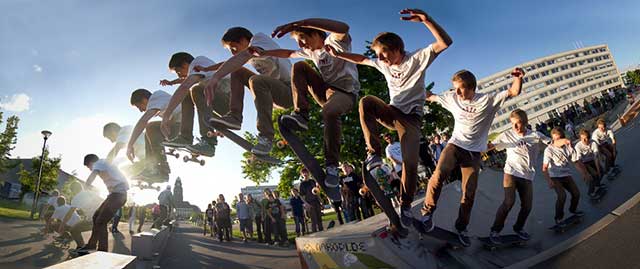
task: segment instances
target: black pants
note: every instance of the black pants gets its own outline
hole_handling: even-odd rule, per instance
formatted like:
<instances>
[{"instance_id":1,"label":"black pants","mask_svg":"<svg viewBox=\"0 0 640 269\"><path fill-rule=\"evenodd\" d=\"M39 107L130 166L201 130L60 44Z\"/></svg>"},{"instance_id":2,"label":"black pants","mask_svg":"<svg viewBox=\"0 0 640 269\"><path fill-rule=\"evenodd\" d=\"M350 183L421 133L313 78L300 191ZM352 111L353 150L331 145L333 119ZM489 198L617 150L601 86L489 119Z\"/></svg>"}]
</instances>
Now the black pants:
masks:
<instances>
[{"instance_id":1,"label":"black pants","mask_svg":"<svg viewBox=\"0 0 640 269\"><path fill-rule=\"evenodd\" d=\"M160 213L159 217L155 220L153 225L152 228L160 229L163 224L166 225L168 224L168 207L164 205L160 205Z\"/></svg>"},{"instance_id":2,"label":"black pants","mask_svg":"<svg viewBox=\"0 0 640 269\"><path fill-rule=\"evenodd\" d=\"M263 240L263 221L261 216L256 216L255 219L257 231L257 236L258 242L262 242Z\"/></svg>"},{"instance_id":3,"label":"black pants","mask_svg":"<svg viewBox=\"0 0 640 269\"><path fill-rule=\"evenodd\" d=\"M265 242L268 243L273 243L272 237L272 233L274 229L272 220L271 220L269 216L265 216L264 225L264 230Z\"/></svg>"},{"instance_id":4,"label":"black pants","mask_svg":"<svg viewBox=\"0 0 640 269\"><path fill-rule=\"evenodd\" d=\"M275 221L268 220L271 224L272 229L273 227L274 241L275 241L281 244L285 243L287 240L287 236L285 220L281 217L278 216L274 217Z\"/></svg>"},{"instance_id":5,"label":"black pants","mask_svg":"<svg viewBox=\"0 0 640 269\"><path fill-rule=\"evenodd\" d=\"M96 249L96 245L98 251L108 251L108 241L107 224L113 217L116 211L126 203L126 193L110 193L93 215L93 224L91 236L86 246L87 249Z\"/></svg>"},{"instance_id":6,"label":"black pants","mask_svg":"<svg viewBox=\"0 0 640 269\"><path fill-rule=\"evenodd\" d=\"M342 214L342 201L335 201L331 203L334 210L336 213L340 225L343 225L344 223L343 217Z\"/></svg>"},{"instance_id":7,"label":"black pants","mask_svg":"<svg viewBox=\"0 0 640 269\"><path fill-rule=\"evenodd\" d=\"M566 200L566 196L565 189L570 193L571 197L570 205L569 210L572 213L576 213L580 197L580 193L574 181L570 175L565 177L559 177L551 178L554 183L554 188L556 192L557 196L556 207L555 219L560 220L564 219L564 205Z\"/></svg>"},{"instance_id":8,"label":"black pants","mask_svg":"<svg viewBox=\"0 0 640 269\"><path fill-rule=\"evenodd\" d=\"M589 193L593 193L595 189L598 185L600 185L602 177L601 176L598 172L597 168L596 163L593 159L592 161L584 162L583 163L588 173L591 175L592 179L588 184L589 190L588 188Z\"/></svg>"},{"instance_id":9,"label":"black pants","mask_svg":"<svg viewBox=\"0 0 640 269\"><path fill-rule=\"evenodd\" d=\"M532 207L533 189L531 180L526 179L507 174L504 174L503 183L505 194L504 200L502 204L498 209L495 218L494 223L491 229L492 231L499 232L503 229L505 221L515 202L516 190L518 193L520 198L521 206L516 223L513 227L514 231L521 231L524 226Z\"/></svg>"}]
</instances>

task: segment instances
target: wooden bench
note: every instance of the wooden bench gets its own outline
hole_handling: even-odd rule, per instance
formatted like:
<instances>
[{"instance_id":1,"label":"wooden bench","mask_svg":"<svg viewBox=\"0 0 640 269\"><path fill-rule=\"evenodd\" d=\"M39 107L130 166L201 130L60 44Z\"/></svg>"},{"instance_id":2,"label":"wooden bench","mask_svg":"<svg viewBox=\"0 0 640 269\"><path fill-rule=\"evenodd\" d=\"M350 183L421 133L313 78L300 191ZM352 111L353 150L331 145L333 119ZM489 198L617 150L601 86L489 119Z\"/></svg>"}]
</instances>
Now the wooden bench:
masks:
<instances>
[{"instance_id":1,"label":"wooden bench","mask_svg":"<svg viewBox=\"0 0 640 269\"><path fill-rule=\"evenodd\" d=\"M96 269L122 269L120 268L132 269L136 267L136 262L135 264L136 257L134 256L113 253L97 251L90 254L75 258L46 268L47 269L89 269L87 268Z\"/></svg>"}]
</instances>

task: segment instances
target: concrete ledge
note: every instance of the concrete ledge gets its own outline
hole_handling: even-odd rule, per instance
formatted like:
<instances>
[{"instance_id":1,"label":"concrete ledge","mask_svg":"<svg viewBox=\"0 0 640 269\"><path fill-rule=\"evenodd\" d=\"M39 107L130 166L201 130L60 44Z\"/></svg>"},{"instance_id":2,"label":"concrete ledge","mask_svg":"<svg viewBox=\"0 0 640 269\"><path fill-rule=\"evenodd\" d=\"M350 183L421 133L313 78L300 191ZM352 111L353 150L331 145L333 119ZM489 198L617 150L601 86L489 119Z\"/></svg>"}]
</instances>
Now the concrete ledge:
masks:
<instances>
[{"instance_id":1,"label":"concrete ledge","mask_svg":"<svg viewBox=\"0 0 640 269\"><path fill-rule=\"evenodd\" d=\"M48 269L85 269L89 268L94 269L120 269L122 268L131 269L135 268L135 263L136 257L134 256L112 253L99 251L70 260L45 268Z\"/></svg>"},{"instance_id":2,"label":"concrete ledge","mask_svg":"<svg viewBox=\"0 0 640 269\"><path fill-rule=\"evenodd\" d=\"M640 192L639 192L620 206L586 229L570 238L532 257L517 263L511 265L505 268L528 268L547 260L572 248L591 237L617 219L622 214L640 202Z\"/></svg>"},{"instance_id":3,"label":"concrete ledge","mask_svg":"<svg viewBox=\"0 0 640 269\"><path fill-rule=\"evenodd\" d=\"M160 255L163 251L170 234L170 227L164 226L160 229L155 229L155 228L145 232L134 234L131 239L131 254L143 260L152 260L156 256Z\"/></svg>"}]
</instances>

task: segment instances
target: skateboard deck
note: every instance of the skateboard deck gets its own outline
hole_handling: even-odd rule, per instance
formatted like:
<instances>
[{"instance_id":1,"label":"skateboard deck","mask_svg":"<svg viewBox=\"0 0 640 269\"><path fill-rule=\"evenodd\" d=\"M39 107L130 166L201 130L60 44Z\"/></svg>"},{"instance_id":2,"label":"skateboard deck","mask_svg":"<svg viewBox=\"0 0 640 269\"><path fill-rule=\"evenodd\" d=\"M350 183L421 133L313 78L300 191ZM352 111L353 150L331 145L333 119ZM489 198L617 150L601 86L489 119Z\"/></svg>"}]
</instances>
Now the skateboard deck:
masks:
<instances>
[{"instance_id":1,"label":"skateboard deck","mask_svg":"<svg viewBox=\"0 0 640 269\"><path fill-rule=\"evenodd\" d=\"M367 188L374 198L379 205L382 210L389 220L391 224L397 227L402 227L401 222L398 214L392 204L390 199L386 196L384 192L380 187L377 180L368 172L364 163L361 165L362 177Z\"/></svg>"},{"instance_id":2,"label":"skateboard deck","mask_svg":"<svg viewBox=\"0 0 640 269\"><path fill-rule=\"evenodd\" d=\"M458 238L458 234L455 233L436 226L434 228L431 232L426 232L422 224L419 220L414 218L413 223L414 228L423 236L427 236L446 242L448 246L454 249L458 249L464 247Z\"/></svg>"},{"instance_id":3,"label":"skateboard deck","mask_svg":"<svg viewBox=\"0 0 640 269\"><path fill-rule=\"evenodd\" d=\"M521 239L518 235L512 234L508 235L505 235L499 236L500 243L498 244L493 243L489 238L490 237L482 237L478 238L483 244L485 248L486 248L492 251L498 249L498 248L513 247L521 247L525 245L526 245L526 240Z\"/></svg>"},{"instance_id":4,"label":"skateboard deck","mask_svg":"<svg viewBox=\"0 0 640 269\"><path fill-rule=\"evenodd\" d=\"M308 169L313 177L321 187L331 201L341 201L340 187L330 188L325 185L325 179L326 175L315 157L311 155L306 147L297 135L287 126L283 122L281 116L278 120L279 130L282 136L303 165Z\"/></svg>"},{"instance_id":5,"label":"skateboard deck","mask_svg":"<svg viewBox=\"0 0 640 269\"><path fill-rule=\"evenodd\" d=\"M219 132L225 137L230 139L233 142L242 148L253 155L247 160L250 162L259 161L277 165L281 163L282 161L268 154L264 155L256 154L252 153L251 151L254 146L253 144L231 130L217 124L211 123L213 122L208 122L209 126L208 127L210 130L214 130ZM215 134L211 131L206 135L212 138ZM214 112L214 117L220 118L220 115Z\"/></svg>"},{"instance_id":6,"label":"skateboard deck","mask_svg":"<svg viewBox=\"0 0 640 269\"><path fill-rule=\"evenodd\" d=\"M203 155L199 152L191 150L185 147L177 147L165 145L163 146L167 148L167 150L165 154L179 158L180 156L180 152L186 153L185 154L182 159L185 163L189 162L193 162L198 163L203 167L206 163L204 159L200 159L201 155L203 157L214 157L212 156L205 156Z\"/></svg>"},{"instance_id":7,"label":"skateboard deck","mask_svg":"<svg viewBox=\"0 0 640 269\"><path fill-rule=\"evenodd\" d=\"M563 233L567 230L572 226L581 222L582 221L582 217L580 216L572 215L559 223L549 228L549 229L554 231L558 233Z\"/></svg>"}]
</instances>

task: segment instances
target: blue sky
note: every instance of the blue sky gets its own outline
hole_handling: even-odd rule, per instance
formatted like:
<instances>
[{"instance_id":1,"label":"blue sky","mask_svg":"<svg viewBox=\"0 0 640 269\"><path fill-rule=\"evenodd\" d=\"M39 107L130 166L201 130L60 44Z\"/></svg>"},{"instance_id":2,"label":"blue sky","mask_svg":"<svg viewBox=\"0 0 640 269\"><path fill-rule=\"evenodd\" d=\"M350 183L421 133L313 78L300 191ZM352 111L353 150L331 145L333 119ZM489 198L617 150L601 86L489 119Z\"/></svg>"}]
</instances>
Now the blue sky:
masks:
<instances>
[{"instance_id":1,"label":"blue sky","mask_svg":"<svg viewBox=\"0 0 640 269\"><path fill-rule=\"evenodd\" d=\"M169 57L173 52L184 51L222 61L230 55L221 46L219 40L225 29L234 26L244 26L255 32L269 33L278 25L294 20L310 17L328 17L350 23L354 52L363 52L365 40L370 40L380 31L393 31L403 37L408 51L420 48L434 41L429 32L420 24L400 21L398 11L406 7L422 8L444 27L453 38L454 44L427 70L427 80L436 82L437 91L449 88L451 74L460 69L469 69L480 78L514 65L546 55L572 49L576 40L587 46L608 43L619 68L640 63L640 37L635 30L640 21L635 11L640 10L640 2L631 0L612 3L604 1L538 1L529 4L521 1L288 1L281 0L259 1L159 1L46 1L8 0L0 3L0 91L0 101L6 114L16 114L21 117L18 146L13 155L30 157L38 153L41 140L37 134L43 129L51 129L54 133L51 142L51 152L63 155L63 169L75 170L83 177L87 171L81 165L82 154L89 151L104 155L110 146L101 136L101 126L109 120L132 125L140 115L128 102L130 93L134 88L162 89L173 93L174 87L162 88L157 84L160 79L173 77L167 67ZM201 168L179 162L172 162L174 176L183 176L187 197L201 206L217 193L232 195L249 182L241 178L239 163L242 150L228 142L222 142L217 153L226 157L210 159L208 166ZM251 105L247 105L243 129L255 132L255 111ZM276 41L284 48L295 48L295 44L289 37Z\"/></svg>"}]
</instances>

